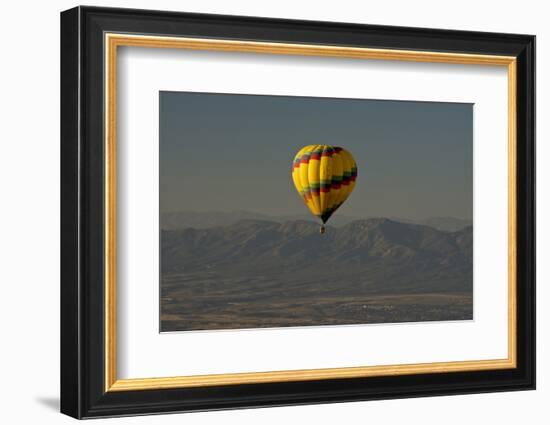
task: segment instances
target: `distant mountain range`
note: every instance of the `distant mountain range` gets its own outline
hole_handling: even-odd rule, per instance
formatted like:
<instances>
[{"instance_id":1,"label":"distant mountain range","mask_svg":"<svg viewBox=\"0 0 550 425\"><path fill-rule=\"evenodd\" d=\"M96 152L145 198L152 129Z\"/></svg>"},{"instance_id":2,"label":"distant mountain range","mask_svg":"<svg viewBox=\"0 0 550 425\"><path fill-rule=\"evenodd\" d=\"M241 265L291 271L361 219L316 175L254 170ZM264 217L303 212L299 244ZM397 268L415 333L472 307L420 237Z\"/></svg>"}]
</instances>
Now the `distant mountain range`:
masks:
<instances>
[{"instance_id":1,"label":"distant mountain range","mask_svg":"<svg viewBox=\"0 0 550 425\"><path fill-rule=\"evenodd\" d=\"M308 221L291 221L283 223L259 220L242 220L227 226L218 226L204 229L190 228L179 230L163 230L161 237L161 262L163 275L208 272L228 277L235 276L286 277L297 284L325 282L332 290L352 289L358 285L375 292L391 293L396 291L467 292L472 289L472 226L456 232L444 232L428 226L399 222L384 218L355 221L340 227L328 226L325 235L319 234L319 225Z\"/></svg>"},{"instance_id":2,"label":"distant mountain range","mask_svg":"<svg viewBox=\"0 0 550 425\"><path fill-rule=\"evenodd\" d=\"M472 226L453 232L441 231L429 226L400 222L385 218L352 221L339 227L328 226L325 234L319 234L319 224L310 221L293 220L282 223L268 220L244 219L228 225L161 231L161 331L351 324L365 323L415 322L433 320L467 320L472 318Z\"/></svg>"},{"instance_id":3,"label":"distant mountain range","mask_svg":"<svg viewBox=\"0 0 550 425\"><path fill-rule=\"evenodd\" d=\"M472 220L463 219L452 217L430 217L430 218L415 220L403 218L392 218L393 220L402 222L407 223L425 225L434 228L438 230L452 232L458 231L467 227L472 226Z\"/></svg>"},{"instance_id":4,"label":"distant mountain range","mask_svg":"<svg viewBox=\"0 0 550 425\"><path fill-rule=\"evenodd\" d=\"M166 230L179 230L187 228L203 229L218 226L226 226L235 224L243 220L247 220L268 221L282 223L293 221L303 221L317 223L316 219L310 215L305 214L301 215L289 215L275 216L247 211L217 212L207 212L182 211L180 212L170 212L161 214L161 229ZM429 226L439 230L452 232L457 231L472 225L472 221L453 217L434 217L416 220L396 217L389 217L394 221L413 224L419 224ZM329 222L331 226L339 227L347 225L355 221L361 220L360 218L336 214L331 218Z\"/></svg>"}]
</instances>

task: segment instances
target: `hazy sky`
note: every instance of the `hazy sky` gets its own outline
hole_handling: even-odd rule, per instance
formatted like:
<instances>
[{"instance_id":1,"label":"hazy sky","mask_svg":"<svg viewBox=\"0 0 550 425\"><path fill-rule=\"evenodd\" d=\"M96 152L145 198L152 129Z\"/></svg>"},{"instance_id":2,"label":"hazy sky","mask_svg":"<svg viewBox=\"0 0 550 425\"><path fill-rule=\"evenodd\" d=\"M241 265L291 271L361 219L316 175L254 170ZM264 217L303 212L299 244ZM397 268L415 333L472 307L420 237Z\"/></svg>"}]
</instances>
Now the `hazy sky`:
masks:
<instances>
[{"instance_id":1,"label":"hazy sky","mask_svg":"<svg viewBox=\"0 0 550 425\"><path fill-rule=\"evenodd\" d=\"M473 108L470 104L364 100L279 96L240 95L178 92L160 92L160 211L229 211L244 210L274 215L307 214L307 208L296 192L291 179L291 163L298 150L307 144L326 144L344 147L352 153L358 165L358 176L355 190L336 214L362 217L377 216L420 218L447 216L472 219L473 196Z\"/></svg>"}]
</instances>

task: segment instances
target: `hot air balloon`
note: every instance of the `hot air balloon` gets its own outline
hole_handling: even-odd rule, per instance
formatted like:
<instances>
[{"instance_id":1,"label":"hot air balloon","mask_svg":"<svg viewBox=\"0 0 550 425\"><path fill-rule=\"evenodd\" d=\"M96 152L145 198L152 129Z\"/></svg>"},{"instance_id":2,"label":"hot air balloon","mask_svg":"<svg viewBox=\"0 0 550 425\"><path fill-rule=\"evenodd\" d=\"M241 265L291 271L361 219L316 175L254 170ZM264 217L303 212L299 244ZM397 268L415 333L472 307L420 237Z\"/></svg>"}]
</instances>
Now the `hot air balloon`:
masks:
<instances>
[{"instance_id":1,"label":"hot air balloon","mask_svg":"<svg viewBox=\"0 0 550 425\"><path fill-rule=\"evenodd\" d=\"M357 173L356 163L351 153L340 147L335 147L328 145L309 145L302 148L295 156L292 168L292 178L296 189L313 215L319 218L322 222L320 230L321 235L325 232L325 224L336 210L344 203L354 189Z\"/></svg>"}]
</instances>

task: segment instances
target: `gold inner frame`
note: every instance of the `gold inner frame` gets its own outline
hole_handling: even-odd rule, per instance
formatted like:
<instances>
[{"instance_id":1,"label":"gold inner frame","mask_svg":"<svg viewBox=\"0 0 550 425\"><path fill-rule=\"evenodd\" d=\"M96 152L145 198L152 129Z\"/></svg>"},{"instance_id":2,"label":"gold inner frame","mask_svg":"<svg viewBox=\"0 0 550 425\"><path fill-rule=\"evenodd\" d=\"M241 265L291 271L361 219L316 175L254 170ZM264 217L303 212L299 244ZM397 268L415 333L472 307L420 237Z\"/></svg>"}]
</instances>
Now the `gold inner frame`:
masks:
<instances>
[{"instance_id":1,"label":"gold inner frame","mask_svg":"<svg viewBox=\"0 0 550 425\"><path fill-rule=\"evenodd\" d=\"M517 364L516 351L516 284L517 239L516 220L516 82L516 57L487 55L331 46L192 38L169 37L105 33L105 41L105 204L105 272L105 391L120 391L227 385L380 376L491 370L515 368ZM117 259L116 252L116 183L117 49L120 46L241 52L273 54L315 56L402 61L501 66L507 67L508 77L508 357L503 359L443 362L354 367L238 373L205 375L117 379L116 270Z\"/></svg>"}]
</instances>

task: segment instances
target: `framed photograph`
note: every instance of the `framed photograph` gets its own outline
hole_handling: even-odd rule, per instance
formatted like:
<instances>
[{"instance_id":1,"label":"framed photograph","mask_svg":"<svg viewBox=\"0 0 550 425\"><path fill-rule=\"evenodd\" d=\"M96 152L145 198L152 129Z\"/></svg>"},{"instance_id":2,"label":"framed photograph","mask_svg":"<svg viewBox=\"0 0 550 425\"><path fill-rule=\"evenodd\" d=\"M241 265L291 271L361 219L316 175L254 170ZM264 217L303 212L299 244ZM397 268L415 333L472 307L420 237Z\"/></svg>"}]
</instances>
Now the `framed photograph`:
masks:
<instances>
[{"instance_id":1,"label":"framed photograph","mask_svg":"<svg viewBox=\"0 0 550 425\"><path fill-rule=\"evenodd\" d=\"M79 7L61 13L61 161L62 165L61 412L80 418L535 389L535 373L534 100L535 36L105 8Z\"/></svg>"}]
</instances>

